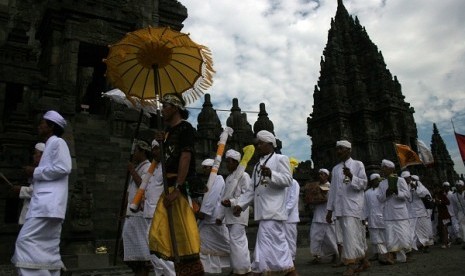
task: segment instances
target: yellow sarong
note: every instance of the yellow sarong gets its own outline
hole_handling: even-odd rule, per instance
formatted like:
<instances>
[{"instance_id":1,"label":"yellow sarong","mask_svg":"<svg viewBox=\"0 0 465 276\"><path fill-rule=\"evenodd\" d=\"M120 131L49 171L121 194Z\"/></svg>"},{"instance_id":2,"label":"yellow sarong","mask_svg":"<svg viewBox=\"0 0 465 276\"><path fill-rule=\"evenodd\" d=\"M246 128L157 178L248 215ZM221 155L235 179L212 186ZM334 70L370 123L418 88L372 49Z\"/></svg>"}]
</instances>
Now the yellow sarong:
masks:
<instances>
[{"instance_id":1,"label":"yellow sarong","mask_svg":"<svg viewBox=\"0 0 465 276\"><path fill-rule=\"evenodd\" d=\"M195 216L193 211L184 195L180 194L176 200L172 204L171 208L172 212L175 236L178 253L181 261L199 257L200 247L200 237ZM172 247L170 232L169 227L167 210L164 205L163 202L165 196L163 193L157 205L149 232L149 245L150 251L154 253L159 257L168 260L174 261L174 255ZM173 190L170 187L170 192Z\"/></svg>"}]
</instances>

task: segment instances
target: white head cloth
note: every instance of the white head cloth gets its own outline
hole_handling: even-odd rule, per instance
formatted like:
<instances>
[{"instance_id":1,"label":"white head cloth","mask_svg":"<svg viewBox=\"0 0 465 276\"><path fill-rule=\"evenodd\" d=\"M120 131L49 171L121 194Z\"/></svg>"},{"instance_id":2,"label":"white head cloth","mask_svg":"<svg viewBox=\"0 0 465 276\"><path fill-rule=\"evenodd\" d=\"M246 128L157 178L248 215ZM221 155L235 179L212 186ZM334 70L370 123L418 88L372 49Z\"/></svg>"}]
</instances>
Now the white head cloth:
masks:
<instances>
[{"instance_id":1,"label":"white head cloth","mask_svg":"<svg viewBox=\"0 0 465 276\"><path fill-rule=\"evenodd\" d=\"M411 178L416 181L419 181L419 176L415 175L411 175Z\"/></svg>"},{"instance_id":2,"label":"white head cloth","mask_svg":"<svg viewBox=\"0 0 465 276\"><path fill-rule=\"evenodd\" d=\"M411 175L409 171L402 171L401 176L403 178L410 177Z\"/></svg>"},{"instance_id":3,"label":"white head cloth","mask_svg":"<svg viewBox=\"0 0 465 276\"><path fill-rule=\"evenodd\" d=\"M35 149L39 151L43 152L45 148L45 144L43 143L38 143L35 145Z\"/></svg>"},{"instance_id":4,"label":"white head cloth","mask_svg":"<svg viewBox=\"0 0 465 276\"><path fill-rule=\"evenodd\" d=\"M321 173L325 173L328 177L329 175L329 171L327 169L323 168L322 168L318 171Z\"/></svg>"},{"instance_id":5,"label":"white head cloth","mask_svg":"<svg viewBox=\"0 0 465 276\"><path fill-rule=\"evenodd\" d=\"M241 156L242 155L238 152L232 149L231 149L227 151L225 155L227 159L228 158L231 158L239 162L240 162Z\"/></svg>"},{"instance_id":6,"label":"white head cloth","mask_svg":"<svg viewBox=\"0 0 465 276\"><path fill-rule=\"evenodd\" d=\"M445 183L444 181L442 185L445 186L449 187L450 185L450 183L446 181Z\"/></svg>"},{"instance_id":7,"label":"white head cloth","mask_svg":"<svg viewBox=\"0 0 465 276\"><path fill-rule=\"evenodd\" d=\"M371 182L372 180L380 178L380 175L377 173L372 173L374 174L371 174L369 179L370 179Z\"/></svg>"},{"instance_id":8,"label":"white head cloth","mask_svg":"<svg viewBox=\"0 0 465 276\"><path fill-rule=\"evenodd\" d=\"M344 147L350 149L351 149L351 143L349 141L345 140L341 140L336 142L336 147L341 146L339 147Z\"/></svg>"},{"instance_id":9,"label":"white head cloth","mask_svg":"<svg viewBox=\"0 0 465 276\"><path fill-rule=\"evenodd\" d=\"M158 141L154 139L151 144L151 147L154 148L154 147L159 146L159 145Z\"/></svg>"},{"instance_id":10,"label":"white head cloth","mask_svg":"<svg viewBox=\"0 0 465 276\"><path fill-rule=\"evenodd\" d=\"M381 163L381 166L383 166L394 169L395 168L395 164L393 162L386 159L383 159Z\"/></svg>"},{"instance_id":11,"label":"white head cloth","mask_svg":"<svg viewBox=\"0 0 465 276\"><path fill-rule=\"evenodd\" d=\"M262 130L257 133L257 139L264 142L271 143L275 149L277 147L276 140L275 136L270 132L265 130Z\"/></svg>"},{"instance_id":12,"label":"white head cloth","mask_svg":"<svg viewBox=\"0 0 465 276\"><path fill-rule=\"evenodd\" d=\"M457 186L464 186L464 182L461 180L457 180L455 184Z\"/></svg>"},{"instance_id":13,"label":"white head cloth","mask_svg":"<svg viewBox=\"0 0 465 276\"><path fill-rule=\"evenodd\" d=\"M212 159L206 159L200 164L203 166L207 166L212 167L214 163L214 160Z\"/></svg>"},{"instance_id":14,"label":"white head cloth","mask_svg":"<svg viewBox=\"0 0 465 276\"><path fill-rule=\"evenodd\" d=\"M66 120L57 112L53 110L49 110L51 111L47 111L44 115L43 118L53 122L60 126L61 128L65 128L66 124Z\"/></svg>"}]
</instances>

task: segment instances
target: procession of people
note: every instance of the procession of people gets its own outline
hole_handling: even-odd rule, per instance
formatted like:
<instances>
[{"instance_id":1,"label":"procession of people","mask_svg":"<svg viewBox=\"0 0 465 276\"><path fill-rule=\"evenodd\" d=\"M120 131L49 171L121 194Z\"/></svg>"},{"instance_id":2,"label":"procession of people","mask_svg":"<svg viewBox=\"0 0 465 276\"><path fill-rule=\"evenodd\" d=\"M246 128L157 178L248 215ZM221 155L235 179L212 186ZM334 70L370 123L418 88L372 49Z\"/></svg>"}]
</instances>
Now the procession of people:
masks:
<instances>
[{"instance_id":1,"label":"procession of people","mask_svg":"<svg viewBox=\"0 0 465 276\"><path fill-rule=\"evenodd\" d=\"M455 182L456 192L450 192L450 183L444 182L440 188L430 192L421 182L418 176L404 170L398 176L395 163L387 159L381 160L379 172L372 172L368 177L363 163L352 158L352 144L346 140L337 141L334 148L339 162L331 169L318 168L318 181L302 185L292 177L299 161L278 152L276 135L263 129L256 134L254 146L244 148L242 153L233 149L227 150L224 159L227 176L215 175L211 186L198 184L200 177L195 170L194 128L186 121L188 114L183 99L175 94L167 94L162 98L163 114L167 130L156 133L151 143L140 140L135 142L131 161L127 166L129 178L122 236L124 251L123 259L136 275L149 275L151 270L157 275L191 275L218 274L230 269L232 275L298 275L295 263L298 234L297 226L301 218L299 201L303 201L313 210L309 238L308 265L323 264L329 256L333 267L345 267L343 275L353 275L369 269L374 260L385 266L411 261L413 251L427 252L436 241L446 250L454 242L464 243L465 237L465 186L463 180ZM38 129L44 143L36 143L33 166L24 167L31 185L11 188L26 200L20 220L21 227L12 261L20 275L59 275L64 266L59 251L62 224L65 216L68 194L68 176L71 171L70 153L65 141L60 138L66 125L65 119L56 111L45 112ZM249 243L246 231L251 215L258 224L255 244ZM204 176L208 178L217 160L208 157L201 164ZM258 157L250 176L245 170L255 151ZM141 202L134 203L141 189L143 194Z\"/></svg>"}]
</instances>

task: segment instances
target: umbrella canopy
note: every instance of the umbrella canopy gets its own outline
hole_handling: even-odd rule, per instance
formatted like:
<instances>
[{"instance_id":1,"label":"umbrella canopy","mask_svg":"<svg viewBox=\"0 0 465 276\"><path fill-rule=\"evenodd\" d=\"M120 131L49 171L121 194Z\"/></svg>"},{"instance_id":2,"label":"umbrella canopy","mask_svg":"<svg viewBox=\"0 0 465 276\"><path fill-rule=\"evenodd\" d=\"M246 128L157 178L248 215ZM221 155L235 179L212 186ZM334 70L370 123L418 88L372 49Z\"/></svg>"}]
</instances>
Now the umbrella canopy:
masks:
<instances>
[{"instance_id":1,"label":"umbrella canopy","mask_svg":"<svg viewBox=\"0 0 465 276\"><path fill-rule=\"evenodd\" d=\"M202 95L204 90L211 87L213 72L211 53L209 49L192 41L188 35L171 29L167 27L155 27L149 27L128 33L122 40L111 46L108 56L104 61L107 66L106 75L113 85L127 94L129 101L133 97L143 100L160 98L166 93L176 93L182 96L187 103L191 103Z\"/></svg>"}]
</instances>

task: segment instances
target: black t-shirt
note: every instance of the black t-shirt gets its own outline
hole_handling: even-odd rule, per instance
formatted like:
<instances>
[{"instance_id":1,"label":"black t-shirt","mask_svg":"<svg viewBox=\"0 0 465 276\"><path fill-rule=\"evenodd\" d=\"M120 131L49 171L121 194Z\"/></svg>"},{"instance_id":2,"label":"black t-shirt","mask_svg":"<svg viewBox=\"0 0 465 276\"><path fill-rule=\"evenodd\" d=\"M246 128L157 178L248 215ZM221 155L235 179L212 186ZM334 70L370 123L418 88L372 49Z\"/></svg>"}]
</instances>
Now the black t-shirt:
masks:
<instances>
[{"instance_id":1,"label":"black t-shirt","mask_svg":"<svg viewBox=\"0 0 465 276\"><path fill-rule=\"evenodd\" d=\"M191 124L187 121L183 121L176 126L167 129L167 136L164 143L165 159L166 164L165 171L168 174L177 174L178 172L179 162L182 152L191 152L191 158L188 172L187 177L195 175L195 152L194 148L195 140L195 130Z\"/></svg>"}]
</instances>

